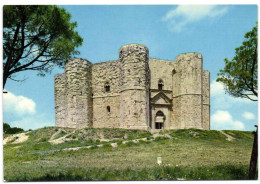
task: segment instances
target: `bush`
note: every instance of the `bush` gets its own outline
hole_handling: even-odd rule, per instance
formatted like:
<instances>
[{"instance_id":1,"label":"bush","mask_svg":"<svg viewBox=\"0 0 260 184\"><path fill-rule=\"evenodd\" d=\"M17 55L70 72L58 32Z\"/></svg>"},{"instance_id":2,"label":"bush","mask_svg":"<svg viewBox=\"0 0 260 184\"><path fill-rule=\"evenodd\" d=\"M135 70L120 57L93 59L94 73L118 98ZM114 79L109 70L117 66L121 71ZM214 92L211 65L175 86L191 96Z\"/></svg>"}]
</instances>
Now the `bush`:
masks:
<instances>
[{"instance_id":1,"label":"bush","mask_svg":"<svg viewBox=\"0 0 260 184\"><path fill-rule=\"evenodd\" d=\"M102 148L103 149L106 151L111 151L112 150L112 146L109 144L104 144Z\"/></svg>"},{"instance_id":2,"label":"bush","mask_svg":"<svg viewBox=\"0 0 260 184\"><path fill-rule=\"evenodd\" d=\"M40 139L40 142L46 142L48 139L45 137L44 137Z\"/></svg>"},{"instance_id":3,"label":"bush","mask_svg":"<svg viewBox=\"0 0 260 184\"><path fill-rule=\"evenodd\" d=\"M4 134L14 134L23 132L25 131L21 128L15 127L12 128L12 126L11 128L9 124L5 123L3 125L3 130Z\"/></svg>"}]
</instances>

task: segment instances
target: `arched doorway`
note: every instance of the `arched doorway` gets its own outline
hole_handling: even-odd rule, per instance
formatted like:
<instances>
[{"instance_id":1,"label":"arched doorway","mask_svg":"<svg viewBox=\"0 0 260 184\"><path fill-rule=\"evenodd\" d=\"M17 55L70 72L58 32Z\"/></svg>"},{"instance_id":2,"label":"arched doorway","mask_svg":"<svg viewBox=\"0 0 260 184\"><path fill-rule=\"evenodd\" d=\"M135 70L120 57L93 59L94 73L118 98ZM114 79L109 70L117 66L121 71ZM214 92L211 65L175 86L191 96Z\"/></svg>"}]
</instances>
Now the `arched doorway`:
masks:
<instances>
[{"instance_id":1,"label":"arched doorway","mask_svg":"<svg viewBox=\"0 0 260 184\"><path fill-rule=\"evenodd\" d=\"M165 116L163 112L162 111L158 111L156 114L155 119L155 129L163 129L164 124L165 120Z\"/></svg>"}]
</instances>

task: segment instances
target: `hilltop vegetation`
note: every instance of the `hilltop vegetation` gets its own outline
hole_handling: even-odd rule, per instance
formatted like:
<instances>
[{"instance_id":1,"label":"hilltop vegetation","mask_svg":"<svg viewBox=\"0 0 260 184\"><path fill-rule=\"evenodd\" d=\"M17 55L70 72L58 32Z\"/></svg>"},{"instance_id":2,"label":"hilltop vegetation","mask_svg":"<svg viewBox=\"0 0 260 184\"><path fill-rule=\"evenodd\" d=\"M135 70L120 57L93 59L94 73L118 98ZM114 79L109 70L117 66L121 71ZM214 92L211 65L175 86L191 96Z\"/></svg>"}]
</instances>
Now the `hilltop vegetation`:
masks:
<instances>
[{"instance_id":1,"label":"hilltop vegetation","mask_svg":"<svg viewBox=\"0 0 260 184\"><path fill-rule=\"evenodd\" d=\"M19 133L25 131L21 128L15 127L11 127L9 124L5 123L3 123L3 133L6 134L12 134Z\"/></svg>"},{"instance_id":2,"label":"hilltop vegetation","mask_svg":"<svg viewBox=\"0 0 260 184\"><path fill-rule=\"evenodd\" d=\"M148 131L136 130L112 129L99 129L89 128L77 130L68 128L48 127L23 133L28 139L22 139L17 135L11 138L6 134L4 139L9 139L4 146L4 179L7 181L62 181L97 180L202 180L247 179L249 164L253 141L253 136L252 132L244 131L223 131L224 133L233 137L233 141L228 141L226 136L219 131L210 130L212 131L190 129L188 130L177 130L163 131L156 134L152 134ZM157 165L157 157L162 157L162 165Z\"/></svg>"}]
</instances>

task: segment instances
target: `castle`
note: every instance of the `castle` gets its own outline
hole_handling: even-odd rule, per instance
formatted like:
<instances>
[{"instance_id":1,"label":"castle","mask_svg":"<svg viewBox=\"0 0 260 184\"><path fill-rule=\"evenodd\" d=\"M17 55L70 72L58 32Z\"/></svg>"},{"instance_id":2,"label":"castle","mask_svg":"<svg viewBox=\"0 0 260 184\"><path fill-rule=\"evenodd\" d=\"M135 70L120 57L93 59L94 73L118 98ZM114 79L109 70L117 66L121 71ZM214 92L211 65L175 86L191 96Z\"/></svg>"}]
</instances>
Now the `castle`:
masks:
<instances>
[{"instance_id":1,"label":"castle","mask_svg":"<svg viewBox=\"0 0 260 184\"><path fill-rule=\"evenodd\" d=\"M65 74L59 74L55 75L55 116L56 126L60 127L83 128L87 127L102 128L113 128L136 129L152 130L159 129L184 129L193 128L210 130L210 73L207 71L203 71L202 55L198 53L189 53L181 54L173 61L149 58L149 52L147 46L136 44L131 44L120 47L119 56L119 60L110 61L99 63L92 63L84 59L76 58L72 58L68 60L65 66Z\"/></svg>"}]
</instances>

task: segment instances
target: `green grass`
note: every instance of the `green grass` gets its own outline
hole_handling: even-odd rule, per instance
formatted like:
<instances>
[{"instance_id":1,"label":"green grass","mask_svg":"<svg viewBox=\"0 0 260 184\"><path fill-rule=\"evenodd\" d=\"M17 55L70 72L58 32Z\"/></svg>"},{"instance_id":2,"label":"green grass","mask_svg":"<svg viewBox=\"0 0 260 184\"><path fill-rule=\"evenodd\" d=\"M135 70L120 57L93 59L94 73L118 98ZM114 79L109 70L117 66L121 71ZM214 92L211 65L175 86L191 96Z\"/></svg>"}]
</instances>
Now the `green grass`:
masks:
<instances>
[{"instance_id":1,"label":"green grass","mask_svg":"<svg viewBox=\"0 0 260 184\"><path fill-rule=\"evenodd\" d=\"M246 131L241 131L231 130L233 131L229 130L225 130L222 132L224 132L239 140L245 140L252 139L253 135L254 135L252 131L250 132L251 131L245 132Z\"/></svg>"},{"instance_id":2,"label":"green grass","mask_svg":"<svg viewBox=\"0 0 260 184\"><path fill-rule=\"evenodd\" d=\"M236 139L231 142L227 141L225 136L218 131L209 131L192 129L186 130L172 130L163 132L171 135L173 139L165 137L157 137L152 142L141 141L134 143L130 141L137 138L148 137L151 139L149 132L138 130L108 129L87 129L75 131L71 136L77 136L77 139L59 144L53 145L47 141L57 130L53 127L47 127L30 132L28 141L18 144L8 144L4 145L4 180L9 181L77 181L81 180L85 181L96 180L177 180L177 178L183 178L186 180L204 180L247 179L249 165L253 141L253 136L252 132L227 130L223 131ZM109 143L101 143L98 138L102 136L110 139L117 138L121 139L112 141L118 143L118 147L113 149ZM85 146L92 145L92 149L82 149L75 151L61 151L66 148ZM163 166L158 166L157 162L157 157L162 157ZM73 129L63 129L68 133L73 133ZM125 144L121 142L126 140L131 142ZM103 144L103 147L97 147L98 144Z\"/></svg>"},{"instance_id":3,"label":"green grass","mask_svg":"<svg viewBox=\"0 0 260 184\"><path fill-rule=\"evenodd\" d=\"M55 136L54 135L54 139L57 139L62 137L68 134L63 130L60 130L62 131Z\"/></svg>"},{"instance_id":4,"label":"green grass","mask_svg":"<svg viewBox=\"0 0 260 184\"><path fill-rule=\"evenodd\" d=\"M220 178L223 180L244 180L247 176L248 167L228 165L220 165L222 166L208 167L199 167L195 168L189 167L174 167L164 166L160 167L136 169L136 170L128 168L123 170L119 169L103 169L96 168L84 169L80 168L67 170L67 172L55 171L48 173L40 174L33 176L30 173L26 172L21 173L19 177L13 178L7 178L8 181L109 181L132 180L136 181L141 180L204 180L217 180Z\"/></svg>"}]
</instances>

